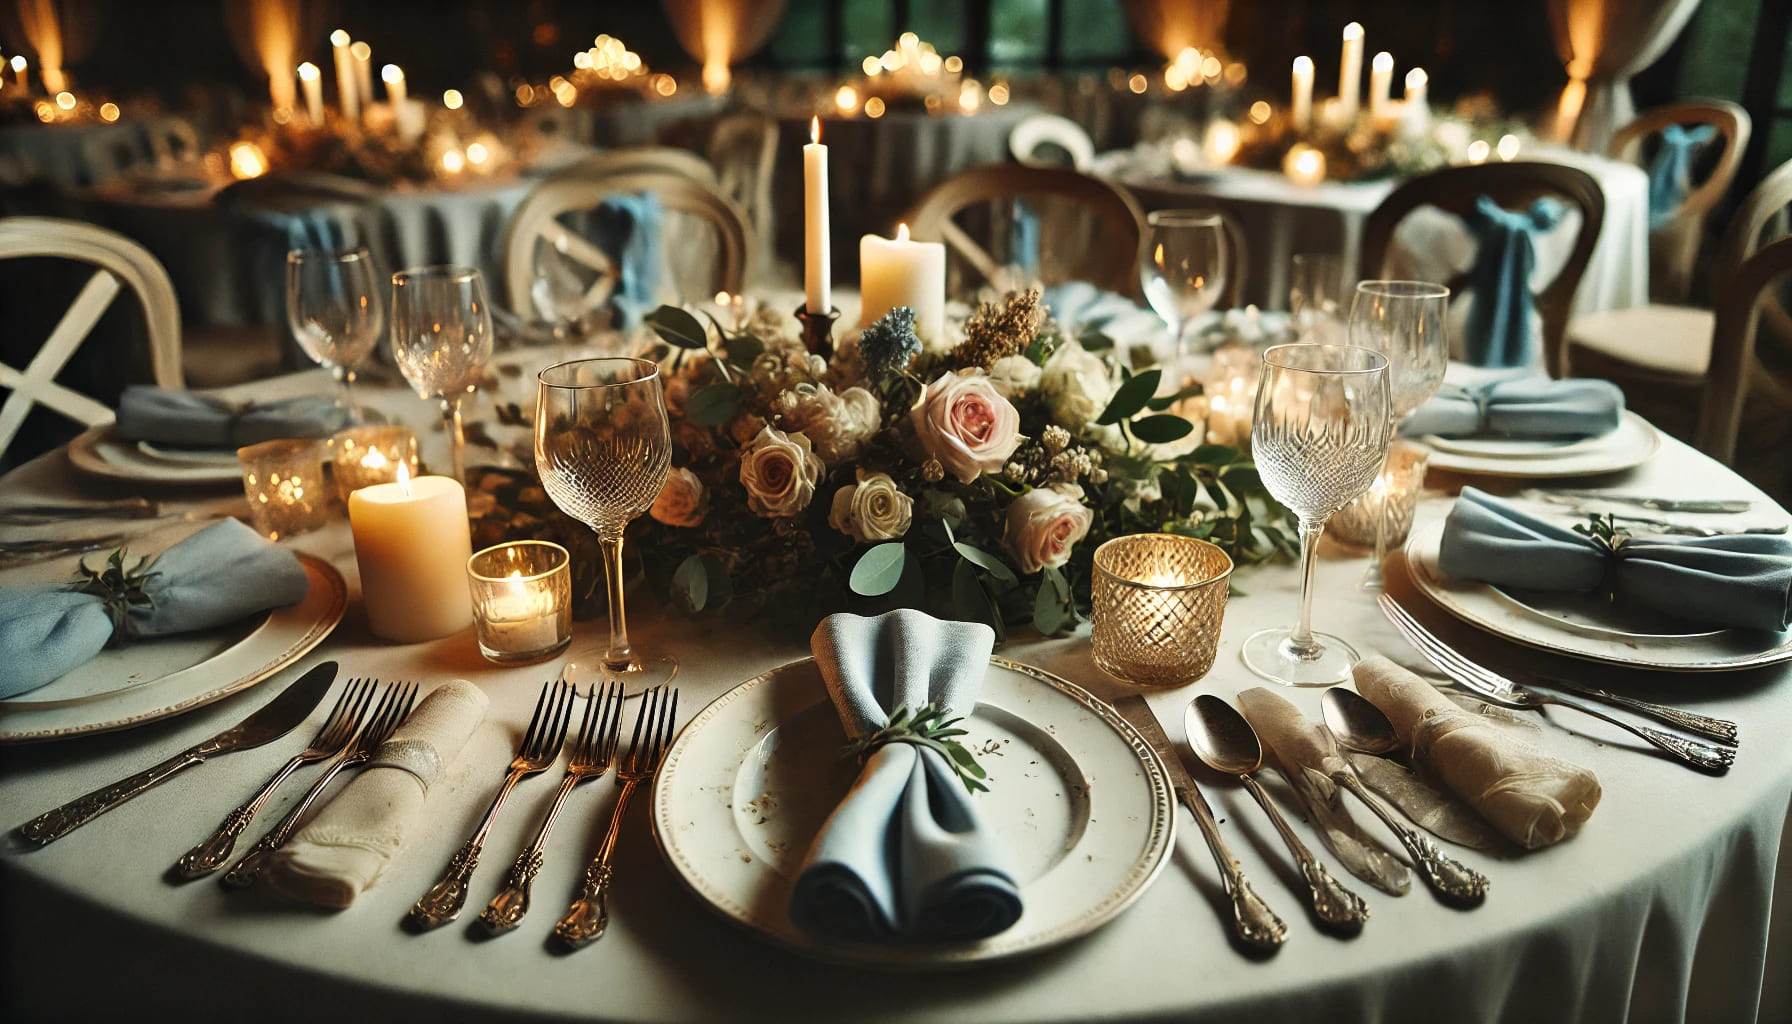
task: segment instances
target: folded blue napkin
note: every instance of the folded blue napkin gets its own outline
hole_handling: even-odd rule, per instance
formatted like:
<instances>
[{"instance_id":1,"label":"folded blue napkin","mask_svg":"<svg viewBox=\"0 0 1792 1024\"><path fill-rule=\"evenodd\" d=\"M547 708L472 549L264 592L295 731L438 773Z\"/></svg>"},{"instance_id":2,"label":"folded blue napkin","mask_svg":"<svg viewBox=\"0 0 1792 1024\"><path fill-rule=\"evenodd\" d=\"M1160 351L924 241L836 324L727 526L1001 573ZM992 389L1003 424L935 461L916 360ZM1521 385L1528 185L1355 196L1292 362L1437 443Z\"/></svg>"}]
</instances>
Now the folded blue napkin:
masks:
<instances>
[{"instance_id":1,"label":"folded blue napkin","mask_svg":"<svg viewBox=\"0 0 1792 1024\"><path fill-rule=\"evenodd\" d=\"M120 439L190 447L235 448L279 438L328 436L348 425L348 414L330 396L308 396L275 402L234 404L216 396L139 385L127 387L121 396L113 433Z\"/></svg>"},{"instance_id":2,"label":"folded blue napkin","mask_svg":"<svg viewBox=\"0 0 1792 1024\"><path fill-rule=\"evenodd\" d=\"M1608 381L1593 379L1553 380L1542 376L1512 380L1503 380L1473 387L1446 386L1432 399L1415 411L1402 427L1402 433L1411 436L1471 437L1482 436L1532 439L1593 437L1618 428L1624 406L1623 391Z\"/></svg>"},{"instance_id":3,"label":"folded blue napkin","mask_svg":"<svg viewBox=\"0 0 1792 1024\"><path fill-rule=\"evenodd\" d=\"M626 329L636 326L646 314L657 308L661 284L661 236L663 213L660 201L653 192L612 195L602 202L595 212L594 242L611 260L618 269L619 278L610 303L617 311L620 325Z\"/></svg>"},{"instance_id":4,"label":"folded blue napkin","mask_svg":"<svg viewBox=\"0 0 1792 1024\"><path fill-rule=\"evenodd\" d=\"M1716 126L1707 124L1689 128L1671 124L1659 133L1657 149L1648 167L1649 226L1652 231L1662 227L1672 220L1675 213L1691 189L1691 174L1694 160L1699 151L1716 137Z\"/></svg>"},{"instance_id":5,"label":"folded blue napkin","mask_svg":"<svg viewBox=\"0 0 1792 1024\"><path fill-rule=\"evenodd\" d=\"M968 793L939 752L908 743L889 743L872 751L854 785L820 830L796 882L788 911L799 927L830 937L861 941L972 941L1000 933L1018 920L1022 909L1017 884L1003 866L995 841L981 825ZM995 637L983 624L939 620L906 608L874 618L838 613L822 621L810 643L824 682L849 737L858 738L883 728L896 708L914 711L931 702L944 706L953 718L973 712Z\"/></svg>"},{"instance_id":6,"label":"folded blue napkin","mask_svg":"<svg viewBox=\"0 0 1792 1024\"><path fill-rule=\"evenodd\" d=\"M1792 539L1774 535L1739 535L1671 541L1631 536L1614 551L1568 528L1546 522L1472 487L1463 489L1446 522L1439 555L1439 568L1449 576L1532 590L1590 592L1609 584L1615 600L1677 618L1716 626L1785 631L1792 617Z\"/></svg>"},{"instance_id":7,"label":"folded blue napkin","mask_svg":"<svg viewBox=\"0 0 1792 1024\"><path fill-rule=\"evenodd\" d=\"M239 520L226 519L204 529L168 549L142 570L141 599L128 601L70 589L34 588L0 589L0 663L8 667L0 676L0 698L12 697L46 685L97 655L109 643L213 628L262 611L292 604L304 598L309 586L307 573L292 552L274 545Z\"/></svg>"},{"instance_id":8,"label":"folded blue napkin","mask_svg":"<svg viewBox=\"0 0 1792 1024\"><path fill-rule=\"evenodd\" d=\"M1008 247L1008 262L1030 277L1037 277L1040 273L1041 249L1041 222L1039 214L1022 198L1013 199Z\"/></svg>"},{"instance_id":9,"label":"folded blue napkin","mask_svg":"<svg viewBox=\"0 0 1792 1024\"><path fill-rule=\"evenodd\" d=\"M1529 284L1537 262L1535 236L1556 226L1566 214L1566 205L1550 196L1536 200L1527 211L1507 211L1487 196L1481 196L1463 220L1476 240L1476 254L1467 276L1472 298L1465 338L1467 361L1474 365L1501 367L1530 365L1537 361L1537 340L1533 335L1531 321L1533 302Z\"/></svg>"}]
</instances>

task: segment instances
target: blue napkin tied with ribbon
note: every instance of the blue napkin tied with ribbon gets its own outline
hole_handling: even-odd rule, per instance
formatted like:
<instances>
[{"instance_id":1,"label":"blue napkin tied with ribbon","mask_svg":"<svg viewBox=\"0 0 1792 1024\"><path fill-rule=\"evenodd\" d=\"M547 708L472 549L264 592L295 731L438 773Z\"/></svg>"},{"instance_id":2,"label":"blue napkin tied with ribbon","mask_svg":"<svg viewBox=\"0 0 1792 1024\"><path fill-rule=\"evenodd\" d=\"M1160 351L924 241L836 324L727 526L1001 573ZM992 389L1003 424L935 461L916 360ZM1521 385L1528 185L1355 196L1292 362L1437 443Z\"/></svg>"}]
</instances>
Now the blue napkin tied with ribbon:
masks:
<instances>
[{"instance_id":1,"label":"blue napkin tied with ribbon","mask_svg":"<svg viewBox=\"0 0 1792 1024\"><path fill-rule=\"evenodd\" d=\"M1498 437L1528 439L1577 438L1600 436L1618 428L1624 407L1623 391L1609 381L1583 378L1556 380L1539 377L1514 380L1503 380L1474 387L1445 387L1432 399L1415 411L1401 429L1407 436L1474 437Z\"/></svg>"},{"instance_id":2,"label":"blue napkin tied with ribbon","mask_svg":"<svg viewBox=\"0 0 1792 1024\"><path fill-rule=\"evenodd\" d=\"M1775 535L1739 535L1669 541L1652 537L1625 536L1613 546L1531 515L1472 487L1464 489L1445 523L1437 565L1448 576L1531 590L1592 592L1609 586L1615 601L1679 619L1718 627L1784 631L1792 621L1792 539Z\"/></svg>"},{"instance_id":3,"label":"blue napkin tied with ribbon","mask_svg":"<svg viewBox=\"0 0 1792 1024\"><path fill-rule=\"evenodd\" d=\"M1526 211L1507 211L1490 197L1482 195L1463 219L1477 243L1474 261L1469 270L1467 286L1473 295L1466 332L1467 361L1474 365L1500 367L1527 366L1537 361L1537 342L1530 323L1533 306L1530 281L1537 262L1535 238L1559 224L1568 210L1564 203L1548 196L1537 200Z\"/></svg>"},{"instance_id":4,"label":"blue napkin tied with ribbon","mask_svg":"<svg viewBox=\"0 0 1792 1024\"><path fill-rule=\"evenodd\" d=\"M971 799L942 754L931 748L895 741L872 750L853 786L820 830L794 886L788 910L794 924L823 936L854 941L975 941L1008 929L1022 914L1018 886L1004 866L994 838L984 829ZM906 608L872 618L842 613L825 618L810 640L818 669L850 739L882 730L898 707L913 712L930 703L944 707L952 718L972 713L994 643L994 632L982 624L940 620Z\"/></svg>"},{"instance_id":5,"label":"blue napkin tied with ribbon","mask_svg":"<svg viewBox=\"0 0 1792 1024\"><path fill-rule=\"evenodd\" d=\"M96 656L105 646L143 638L208 629L302 600L310 587L307 573L292 552L277 546L240 521L227 518L168 548L160 557L136 567L126 564L116 587L103 594L71 588L0 588L0 660L7 668L0 676L0 698L12 697L46 685Z\"/></svg>"},{"instance_id":6,"label":"blue napkin tied with ribbon","mask_svg":"<svg viewBox=\"0 0 1792 1024\"><path fill-rule=\"evenodd\" d=\"M235 404L215 396L139 385L127 387L121 396L113 433L122 440L205 448L236 448L279 438L324 438L348 425L348 413L329 396L309 396L273 402Z\"/></svg>"},{"instance_id":7,"label":"blue napkin tied with ribbon","mask_svg":"<svg viewBox=\"0 0 1792 1024\"><path fill-rule=\"evenodd\" d=\"M1688 127L1669 125L1658 134L1657 148L1647 170L1648 184L1649 227L1652 232L1669 224L1692 187L1691 177L1694 161L1698 153L1716 137L1717 130L1714 125L1705 124Z\"/></svg>"}]
</instances>

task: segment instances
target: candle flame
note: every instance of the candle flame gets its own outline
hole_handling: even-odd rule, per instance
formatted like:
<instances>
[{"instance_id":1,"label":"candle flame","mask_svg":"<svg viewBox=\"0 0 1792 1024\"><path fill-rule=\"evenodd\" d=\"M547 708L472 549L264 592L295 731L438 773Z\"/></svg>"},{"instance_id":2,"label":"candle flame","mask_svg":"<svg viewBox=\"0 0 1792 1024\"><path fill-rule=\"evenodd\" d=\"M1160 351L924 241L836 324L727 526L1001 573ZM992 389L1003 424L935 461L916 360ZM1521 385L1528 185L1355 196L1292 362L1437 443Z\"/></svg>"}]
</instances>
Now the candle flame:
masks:
<instances>
[{"instance_id":1,"label":"candle flame","mask_svg":"<svg viewBox=\"0 0 1792 1024\"><path fill-rule=\"evenodd\" d=\"M371 49L370 45L363 41L356 41L350 47L350 51L353 57L358 61L369 61L371 57Z\"/></svg>"},{"instance_id":2,"label":"candle flame","mask_svg":"<svg viewBox=\"0 0 1792 1024\"><path fill-rule=\"evenodd\" d=\"M403 496L408 499L414 497L411 482L411 477L408 467L408 460L400 459L397 466L396 482L402 492Z\"/></svg>"},{"instance_id":3,"label":"candle flame","mask_svg":"<svg viewBox=\"0 0 1792 1024\"><path fill-rule=\"evenodd\" d=\"M909 230L905 222L900 223L895 237L895 241L904 242L909 241Z\"/></svg>"},{"instance_id":4,"label":"candle flame","mask_svg":"<svg viewBox=\"0 0 1792 1024\"><path fill-rule=\"evenodd\" d=\"M464 99L460 91L455 89L449 89L444 91L443 96L443 106L449 110L458 110L463 106Z\"/></svg>"},{"instance_id":5,"label":"candle flame","mask_svg":"<svg viewBox=\"0 0 1792 1024\"><path fill-rule=\"evenodd\" d=\"M28 62L25 56L21 55L16 55L11 58L10 65L15 73L25 71L28 65Z\"/></svg>"},{"instance_id":6,"label":"candle flame","mask_svg":"<svg viewBox=\"0 0 1792 1024\"><path fill-rule=\"evenodd\" d=\"M1427 73L1421 68L1413 68L1406 76L1405 81L1406 87L1409 91L1424 87L1428 81Z\"/></svg>"},{"instance_id":7,"label":"candle flame","mask_svg":"<svg viewBox=\"0 0 1792 1024\"><path fill-rule=\"evenodd\" d=\"M351 38L345 29L337 29L332 32L329 39L334 47L344 47L349 45Z\"/></svg>"},{"instance_id":8,"label":"candle flame","mask_svg":"<svg viewBox=\"0 0 1792 1024\"><path fill-rule=\"evenodd\" d=\"M396 84L404 81L405 77L401 69L396 64L387 64L382 67L381 77L383 81L389 84Z\"/></svg>"},{"instance_id":9,"label":"candle flame","mask_svg":"<svg viewBox=\"0 0 1792 1024\"><path fill-rule=\"evenodd\" d=\"M810 135L811 143L819 144L820 138L819 116L813 116L812 119Z\"/></svg>"},{"instance_id":10,"label":"candle flame","mask_svg":"<svg viewBox=\"0 0 1792 1024\"><path fill-rule=\"evenodd\" d=\"M1372 61L1372 69L1376 71L1387 72L1391 73L1394 65L1394 60L1391 54L1385 50L1376 54Z\"/></svg>"},{"instance_id":11,"label":"candle flame","mask_svg":"<svg viewBox=\"0 0 1792 1024\"><path fill-rule=\"evenodd\" d=\"M1344 27L1342 35L1345 40L1360 39L1364 34L1364 28L1360 23L1353 21Z\"/></svg>"},{"instance_id":12,"label":"candle flame","mask_svg":"<svg viewBox=\"0 0 1792 1024\"><path fill-rule=\"evenodd\" d=\"M305 62L298 66L297 73L300 78L307 82L317 81L320 77L320 72L316 65L309 62Z\"/></svg>"},{"instance_id":13,"label":"candle flame","mask_svg":"<svg viewBox=\"0 0 1792 1024\"><path fill-rule=\"evenodd\" d=\"M1312 74L1314 70L1314 61L1308 56L1303 55L1295 58L1293 62L1293 72L1296 74Z\"/></svg>"}]
</instances>

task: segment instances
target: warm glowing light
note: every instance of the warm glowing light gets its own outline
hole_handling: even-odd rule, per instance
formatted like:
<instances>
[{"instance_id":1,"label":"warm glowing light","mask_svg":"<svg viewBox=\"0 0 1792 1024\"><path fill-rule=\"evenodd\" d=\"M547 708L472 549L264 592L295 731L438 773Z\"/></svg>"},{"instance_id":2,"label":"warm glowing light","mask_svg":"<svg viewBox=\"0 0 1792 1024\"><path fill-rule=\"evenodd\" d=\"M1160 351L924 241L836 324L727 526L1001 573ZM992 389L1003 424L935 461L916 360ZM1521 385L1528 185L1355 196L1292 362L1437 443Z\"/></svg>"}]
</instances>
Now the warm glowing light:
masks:
<instances>
[{"instance_id":1,"label":"warm glowing light","mask_svg":"<svg viewBox=\"0 0 1792 1024\"><path fill-rule=\"evenodd\" d=\"M334 47L345 47L350 45L351 38L345 29L337 29L332 32L330 36L330 41Z\"/></svg>"},{"instance_id":2,"label":"warm glowing light","mask_svg":"<svg viewBox=\"0 0 1792 1024\"><path fill-rule=\"evenodd\" d=\"M1372 70L1378 72L1384 72L1391 75L1394 64L1394 60L1390 52L1383 51L1376 54L1372 60Z\"/></svg>"},{"instance_id":3,"label":"warm glowing light","mask_svg":"<svg viewBox=\"0 0 1792 1024\"><path fill-rule=\"evenodd\" d=\"M1424 89L1428 83L1427 73L1421 68L1413 68L1405 77L1405 87L1409 94Z\"/></svg>"},{"instance_id":4,"label":"warm glowing light","mask_svg":"<svg viewBox=\"0 0 1792 1024\"><path fill-rule=\"evenodd\" d=\"M320 80L320 72L318 68L314 63L306 62L298 66L297 71L298 77L305 82L313 82Z\"/></svg>"},{"instance_id":5,"label":"warm glowing light","mask_svg":"<svg viewBox=\"0 0 1792 1024\"><path fill-rule=\"evenodd\" d=\"M1005 83L996 83L989 88L987 96L991 103L998 106L1006 105L1010 98L1010 89Z\"/></svg>"},{"instance_id":6,"label":"warm glowing light","mask_svg":"<svg viewBox=\"0 0 1792 1024\"><path fill-rule=\"evenodd\" d=\"M669 97L677 91L677 82L669 74L654 75L654 89L661 97Z\"/></svg>"},{"instance_id":7,"label":"warm glowing light","mask_svg":"<svg viewBox=\"0 0 1792 1024\"><path fill-rule=\"evenodd\" d=\"M563 79L551 89L557 102L563 107L570 108L576 103L578 94L577 88Z\"/></svg>"},{"instance_id":8,"label":"warm glowing light","mask_svg":"<svg viewBox=\"0 0 1792 1024\"><path fill-rule=\"evenodd\" d=\"M961 111L966 114L973 114L980 108L982 99L982 91L980 83L974 79L967 79L962 83L958 102Z\"/></svg>"},{"instance_id":9,"label":"warm glowing light","mask_svg":"<svg viewBox=\"0 0 1792 1024\"><path fill-rule=\"evenodd\" d=\"M909 241L909 231L905 221L899 224L895 239L897 241Z\"/></svg>"},{"instance_id":10,"label":"warm glowing light","mask_svg":"<svg viewBox=\"0 0 1792 1024\"><path fill-rule=\"evenodd\" d=\"M27 69L28 63L27 59L22 55L14 55L10 61L10 66L15 73L21 73Z\"/></svg>"},{"instance_id":11,"label":"warm glowing light","mask_svg":"<svg viewBox=\"0 0 1792 1024\"><path fill-rule=\"evenodd\" d=\"M465 166L465 159L461 151L450 149L443 153L441 162L444 170L451 174L457 174L463 171Z\"/></svg>"},{"instance_id":12,"label":"warm glowing light","mask_svg":"<svg viewBox=\"0 0 1792 1024\"><path fill-rule=\"evenodd\" d=\"M1488 159L1492 147L1484 140L1477 139L1470 143L1467 149L1467 158L1471 164L1482 164Z\"/></svg>"},{"instance_id":13,"label":"warm glowing light","mask_svg":"<svg viewBox=\"0 0 1792 1024\"><path fill-rule=\"evenodd\" d=\"M812 116L810 135L811 143L819 144L821 134L818 114L817 116Z\"/></svg>"},{"instance_id":14,"label":"warm glowing light","mask_svg":"<svg viewBox=\"0 0 1792 1024\"><path fill-rule=\"evenodd\" d=\"M885 102L880 98L876 97L872 97L865 103L865 112L867 116L874 119L879 118L885 113Z\"/></svg>"},{"instance_id":15,"label":"warm glowing light","mask_svg":"<svg viewBox=\"0 0 1792 1024\"><path fill-rule=\"evenodd\" d=\"M1186 89L1189 83L1186 73L1180 65L1172 64L1164 70L1164 83L1167 89L1173 92L1180 92Z\"/></svg>"},{"instance_id":16,"label":"warm glowing light","mask_svg":"<svg viewBox=\"0 0 1792 1024\"><path fill-rule=\"evenodd\" d=\"M1147 90L1148 86L1148 82L1144 75L1135 73L1128 80L1128 87L1131 92L1135 94L1144 94Z\"/></svg>"},{"instance_id":17,"label":"warm glowing light","mask_svg":"<svg viewBox=\"0 0 1792 1024\"><path fill-rule=\"evenodd\" d=\"M447 89L442 96L443 107L449 110L458 110L462 108L464 102L464 98L461 92L455 89Z\"/></svg>"},{"instance_id":18,"label":"warm glowing light","mask_svg":"<svg viewBox=\"0 0 1792 1024\"><path fill-rule=\"evenodd\" d=\"M528 106L534 101L535 95L535 91L531 85L524 83L516 87L515 94L515 100L519 106Z\"/></svg>"},{"instance_id":19,"label":"warm glowing light","mask_svg":"<svg viewBox=\"0 0 1792 1024\"><path fill-rule=\"evenodd\" d=\"M1349 40L1360 39L1364 34L1364 28L1360 23L1353 21L1345 26L1342 35L1345 40Z\"/></svg>"},{"instance_id":20,"label":"warm glowing light","mask_svg":"<svg viewBox=\"0 0 1792 1024\"><path fill-rule=\"evenodd\" d=\"M483 143L473 142L466 147L466 160L475 165L483 165L489 157L489 150Z\"/></svg>"},{"instance_id":21,"label":"warm glowing light","mask_svg":"<svg viewBox=\"0 0 1792 1024\"><path fill-rule=\"evenodd\" d=\"M116 122L120 116L120 109L115 103L107 102L101 105L98 112L101 119L107 122Z\"/></svg>"},{"instance_id":22,"label":"warm glowing light","mask_svg":"<svg viewBox=\"0 0 1792 1024\"><path fill-rule=\"evenodd\" d=\"M1272 115L1272 107L1267 101L1259 100L1253 103L1248 111L1248 117L1253 124L1260 125L1266 124Z\"/></svg>"},{"instance_id":23,"label":"warm glowing light","mask_svg":"<svg viewBox=\"0 0 1792 1024\"><path fill-rule=\"evenodd\" d=\"M903 57L894 50L889 50L884 53L880 61L881 66L884 70L893 72L901 68L904 63Z\"/></svg>"},{"instance_id":24,"label":"warm glowing light","mask_svg":"<svg viewBox=\"0 0 1792 1024\"><path fill-rule=\"evenodd\" d=\"M55 98L56 105L65 111L72 111L76 105L76 99L71 92L63 91L57 94Z\"/></svg>"},{"instance_id":25,"label":"warm glowing light","mask_svg":"<svg viewBox=\"0 0 1792 1024\"><path fill-rule=\"evenodd\" d=\"M1241 144L1240 132L1237 126L1229 121L1220 120L1212 123L1208 128L1204 142L1205 155L1210 164L1228 164L1237 153Z\"/></svg>"},{"instance_id":26,"label":"warm glowing light","mask_svg":"<svg viewBox=\"0 0 1792 1024\"><path fill-rule=\"evenodd\" d=\"M945 58L943 66L945 71L949 74L957 74L961 72L963 68L963 61L959 56L953 55Z\"/></svg>"},{"instance_id":27,"label":"warm glowing light","mask_svg":"<svg viewBox=\"0 0 1792 1024\"><path fill-rule=\"evenodd\" d=\"M34 111L39 120L46 123L51 122L55 116L55 108L49 102L40 100L34 104Z\"/></svg>"},{"instance_id":28,"label":"warm glowing light","mask_svg":"<svg viewBox=\"0 0 1792 1024\"><path fill-rule=\"evenodd\" d=\"M1301 55L1296 57L1292 63L1292 70L1295 75L1310 76L1314 73L1314 63L1310 56Z\"/></svg>"},{"instance_id":29,"label":"warm glowing light","mask_svg":"<svg viewBox=\"0 0 1792 1024\"><path fill-rule=\"evenodd\" d=\"M1324 181L1326 171L1325 155L1319 150L1303 144L1297 144L1289 150L1283 165L1284 171L1288 178L1298 184L1312 186Z\"/></svg>"},{"instance_id":30,"label":"warm glowing light","mask_svg":"<svg viewBox=\"0 0 1792 1024\"><path fill-rule=\"evenodd\" d=\"M899 47L906 49L915 49L919 44L919 38L917 34L911 31L905 31L899 35L898 42Z\"/></svg>"},{"instance_id":31,"label":"warm glowing light","mask_svg":"<svg viewBox=\"0 0 1792 1024\"><path fill-rule=\"evenodd\" d=\"M850 113L858 107L858 94L856 89L849 85L842 85L835 94L835 106L843 112ZM812 141L819 141L814 136L818 133L812 129Z\"/></svg>"},{"instance_id":32,"label":"warm glowing light","mask_svg":"<svg viewBox=\"0 0 1792 1024\"><path fill-rule=\"evenodd\" d=\"M399 459L397 463L396 482L406 499L413 498L413 492L411 484L411 476L408 466L409 459Z\"/></svg>"},{"instance_id":33,"label":"warm glowing light","mask_svg":"<svg viewBox=\"0 0 1792 1024\"><path fill-rule=\"evenodd\" d=\"M382 67L381 76L382 80L389 85L404 82L405 78L404 74L400 68L394 64L387 64Z\"/></svg>"},{"instance_id":34,"label":"warm glowing light","mask_svg":"<svg viewBox=\"0 0 1792 1024\"><path fill-rule=\"evenodd\" d=\"M720 95L728 90L731 80L731 72L726 62L719 58L705 59L702 69L701 78L705 91L711 95Z\"/></svg>"},{"instance_id":35,"label":"warm glowing light","mask_svg":"<svg viewBox=\"0 0 1792 1024\"><path fill-rule=\"evenodd\" d=\"M349 48L352 56L358 61L365 62L371 60L371 49L370 45L363 41L356 41Z\"/></svg>"},{"instance_id":36,"label":"warm glowing light","mask_svg":"<svg viewBox=\"0 0 1792 1024\"><path fill-rule=\"evenodd\" d=\"M593 65L593 59L589 51L579 51L573 56L572 63L576 69L585 70L590 69Z\"/></svg>"},{"instance_id":37,"label":"warm glowing light","mask_svg":"<svg viewBox=\"0 0 1792 1024\"><path fill-rule=\"evenodd\" d=\"M238 141L231 144L228 150L231 174L239 180L258 177L266 173L268 168L265 155L258 145L250 141Z\"/></svg>"},{"instance_id":38,"label":"warm glowing light","mask_svg":"<svg viewBox=\"0 0 1792 1024\"><path fill-rule=\"evenodd\" d=\"M1219 78L1223 69L1223 64L1217 56L1210 55L1203 59L1200 66L1203 77L1210 80Z\"/></svg>"},{"instance_id":39,"label":"warm glowing light","mask_svg":"<svg viewBox=\"0 0 1792 1024\"><path fill-rule=\"evenodd\" d=\"M921 53L918 64L921 73L926 76L933 76L938 74L944 62L937 52L930 50L926 50Z\"/></svg>"},{"instance_id":40,"label":"warm glowing light","mask_svg":"<svg viewBox=\"0 0 1792 1024\"><path fill-rule=\"evenodd\" d=\"M1223 76L1227 83L1235 87L1243 85L1248 77L1247 67L1242 63L1237 62L1226 65Z\"/></svg>"},{"instance_id":41,"label":"warm glowing light","mask_svg":"<svg viewBox=\"0 0 1792 1024\"><path fill-rule=\"evenodd\" d=\"M1495 150L1502 161L1510 161L1516 158L1520 151L1521 141L1516 135L1506 134L1499 139Z\"/></svg>"}]
</instances>

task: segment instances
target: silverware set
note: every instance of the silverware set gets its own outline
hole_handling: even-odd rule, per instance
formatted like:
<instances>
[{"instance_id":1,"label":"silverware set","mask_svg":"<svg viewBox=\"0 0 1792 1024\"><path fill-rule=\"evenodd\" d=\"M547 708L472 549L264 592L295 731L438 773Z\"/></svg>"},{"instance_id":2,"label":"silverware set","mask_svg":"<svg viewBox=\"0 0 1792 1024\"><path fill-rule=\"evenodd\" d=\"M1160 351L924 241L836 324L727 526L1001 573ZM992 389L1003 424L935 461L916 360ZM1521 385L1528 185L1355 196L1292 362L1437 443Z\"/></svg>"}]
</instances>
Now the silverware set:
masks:
<instances>
[{"instance_id":1,"label":"silverware set","mask_svg":"<svg viewBox=\"0 0 1792 1024\"><path fill-rule=\"evenodd\" d=\"M1753 503L1745 500L1685 499L1617 494L1594 491L1527 489L1520 496L1548 504L1562 506L1577 515L1601 514L1640 532L1680 536L1705 537L1748 535L1785 535L1789 530L1788 524L1735 526L1708 521L1694 522L1630 513L1611 512L1610 507L1614 504L1656 512L1725 515L1744 513L1752 511Z\"/></svg>"}]
</instances>

